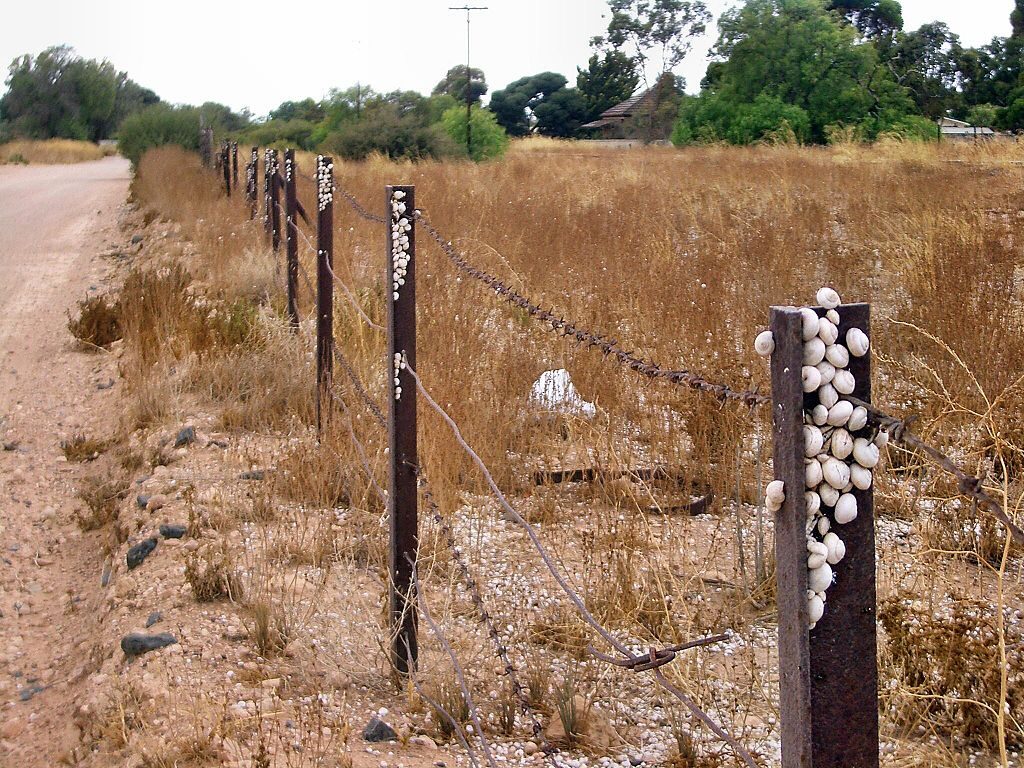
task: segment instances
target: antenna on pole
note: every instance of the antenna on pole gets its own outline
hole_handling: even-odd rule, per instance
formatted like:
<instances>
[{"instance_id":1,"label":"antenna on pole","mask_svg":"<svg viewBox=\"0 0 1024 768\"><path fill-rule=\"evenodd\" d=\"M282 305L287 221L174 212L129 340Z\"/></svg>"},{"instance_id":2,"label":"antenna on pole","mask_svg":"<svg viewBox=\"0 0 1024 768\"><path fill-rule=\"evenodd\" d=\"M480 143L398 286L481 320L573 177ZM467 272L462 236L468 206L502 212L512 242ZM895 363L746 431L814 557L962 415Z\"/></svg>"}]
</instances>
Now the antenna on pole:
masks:
<instances>
[{"instance_id":1,"label":"antenna on pole","mask_svg":"<svg viewBox=\"0 0 1024 768\"><path fill-rule=\"evenodd\" d=\"M472 159L471 149L472 145L471 130L471 109L473 100L472 96L471 81L470 56L470 30L471 12L477 10L488 10L488 7L474 6L465 5L460 7L449 7L449 10L458 10L466 12L467 32L467 46L466 75L467 79L466 90L467 130L466 146L467 148L467 155Z\"/></svg>"}]
</instances>

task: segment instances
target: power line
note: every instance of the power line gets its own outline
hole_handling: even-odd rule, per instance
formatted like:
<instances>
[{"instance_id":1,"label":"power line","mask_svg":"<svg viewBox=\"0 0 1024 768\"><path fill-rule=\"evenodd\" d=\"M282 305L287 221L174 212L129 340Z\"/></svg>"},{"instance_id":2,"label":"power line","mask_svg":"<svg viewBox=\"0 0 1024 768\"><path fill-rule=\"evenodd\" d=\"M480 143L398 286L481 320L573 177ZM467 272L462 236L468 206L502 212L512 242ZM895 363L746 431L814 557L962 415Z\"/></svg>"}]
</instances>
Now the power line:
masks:
<instances>
[{"instance_id":1,"label":"power line","mask_svg":"<svg viewBox=\"0 0 1024 768\"><path fill-rule=\"evenodd\" d=\"M471 148L472 144L471 133L471 109L474 98L472 98L470 58L470 32L471 12L475 10L488 10L488 7L466 5L459 7L449 7L449 10L460 10L466 12L467 31L466 88L467 132L466 144L467 150L467 155L472 158Z\"/></svg>"}]
</instances>

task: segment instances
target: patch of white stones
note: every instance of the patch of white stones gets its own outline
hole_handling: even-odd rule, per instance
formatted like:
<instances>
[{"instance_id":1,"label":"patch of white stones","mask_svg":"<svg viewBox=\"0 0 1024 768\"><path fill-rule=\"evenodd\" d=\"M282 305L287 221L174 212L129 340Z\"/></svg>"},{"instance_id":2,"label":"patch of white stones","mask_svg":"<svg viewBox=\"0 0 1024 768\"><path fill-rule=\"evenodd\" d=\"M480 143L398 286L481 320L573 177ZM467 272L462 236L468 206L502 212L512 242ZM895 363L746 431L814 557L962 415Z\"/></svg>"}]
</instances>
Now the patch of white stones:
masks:
<instances>
[{"instance_id":1,"label":"patch of white stones","mask_svg":"<svg viewBox=\"0 0 1024 768\"><path fill-rule=\"evenodd\" d=\"M391 216L393 283L393 299L396 303L400 297L400 288L405 285L405 280L411 260L409 232L413 229L409 218L405 216L407 208L405 201L406 193L400 190L395 190L392 195L391 204Z\"/></svg>"},{"instance_id":2,"label":"patch of white stones","mask_svg":"<svg viewBox=\"0 0 1024 768\"><path fill-rule=\"evenodd\" d=\"M855 377L847 368L851 359L866 356L870 341L862 329L850 328L842 340L839 336L841 298L833 289L824 287L815 295L819 305L825 309L824 318L811 308L801 308L803 351L801 376L805 395L804 419L805 491L807 549L809 626L812 630L824 615L827 591L835 577L832 568L846 556L846 545L831 527L851 523L858 515L855 490L868 490L872 483L872 471L879 461L879 449L887 443L888 435L883 431L873 432L868 426L868 411L842 398L853 394L856 387ZM775 479L766 489L766 507L773 512L780 510L786 497L783 482ZM755 350L762 356L772 355L775 347L772 331L763 331L755 340Z\"/></svg>"}]
</instances>

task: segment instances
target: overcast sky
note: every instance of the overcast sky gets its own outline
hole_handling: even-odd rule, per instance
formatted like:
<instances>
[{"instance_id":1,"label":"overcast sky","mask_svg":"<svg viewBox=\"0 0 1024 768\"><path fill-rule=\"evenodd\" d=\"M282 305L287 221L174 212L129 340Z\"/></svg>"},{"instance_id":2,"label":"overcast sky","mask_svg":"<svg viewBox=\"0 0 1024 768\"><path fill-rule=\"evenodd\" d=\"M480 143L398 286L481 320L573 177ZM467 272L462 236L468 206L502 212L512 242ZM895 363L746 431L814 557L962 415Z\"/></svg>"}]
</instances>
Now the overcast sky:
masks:
<instances>
[{"instance_id":1,"label":"overcast sky","mask_svg":"<svg viewBox=\"0 0 1024 768\"><path fill-rule=\"evenodd\" d=\"M50 45L69 44L87 58L105 58L169 102L217 101L261 116L286 99L321 98L331 87L345 87L360 82L380 91L407 89L428 93L451 65L466 61L466 13L447 9L466 0L332 0L181 0L154 2L143 0L10 0L0 27L0 62L4 65L23 53L36 53ZM563 73L573 82L577 65L584 65L590 55L589 40L606 29L606 0L475 0L470 4L490 6L472 15L472 65L483 69L492 91L522 76L548 70ZM1011 0L902 0L908 30L932 20L943 20L970 46L1010 33ZM692 92L700 85L713 35L697 41L688 60L679 69ZM715 17L736 0L707 0Z\"/></svg>"}]
</instances>

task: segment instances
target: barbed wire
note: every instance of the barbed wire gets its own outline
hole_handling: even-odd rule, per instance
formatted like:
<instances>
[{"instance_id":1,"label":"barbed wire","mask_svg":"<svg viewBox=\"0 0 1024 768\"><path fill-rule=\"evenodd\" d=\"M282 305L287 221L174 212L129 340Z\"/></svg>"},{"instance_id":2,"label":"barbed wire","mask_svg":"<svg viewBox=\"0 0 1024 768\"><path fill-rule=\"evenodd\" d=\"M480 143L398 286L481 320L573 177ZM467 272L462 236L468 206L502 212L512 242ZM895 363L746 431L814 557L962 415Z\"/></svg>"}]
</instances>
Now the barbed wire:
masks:
<instances>
[{"instance_id":1,"label":"barbed wire","mask_svg":"<svg viewBox=\"0 0 1024 768\"><path fill-rule=\"evenodd\" d=\"M854 397L848 396L844 398L854 405L863 407L867 410L870 423L885 430L898 443L911 450L921 452L940 468L957 479L958 491L964 496L972 499L984 510L993 516L1005 526L1018 545L1024 546L1024 531L1010 519L1000 503L985 490L981 479L969 474L956 464L948 455L911 433L910 426L916 417L901 419L881 411L869 403Z\"/></svg>"},{"instance_id":2,"label":"barbed wire","mask_svg":"<svg viewBox=\"0 0 1024 768\"><path fill-rule=\"evenodd\" d=\"M355 196L336 184L332 189L342 195L357 214L364 219L380 224L387 223L384 217L368 212L359 202Z\"/></svg>"},{"instance_id":3,"label":"barbed wire","mask_svg":"<svg viewBox=\"0 0 1024 768\"><path fill-rule=\"evenodd\" d=\"M342 290L348 300L364 323L375 330L382 331L386 331L385 327L373 321L363 309L352 291L337 275L330 264L326 264L326 268L331 277Z\"/></svg>"},{"instance_id":4,"label":"barbed wire","mask_svg":"<svg viewBox=\"0 0 1024 768\"><path fill-rule=\"evenodd\" d=\"M643 656L637 657L592 615L581 596L574 590L560 571L543 545L535 529L511 504L498 486L487 466L476 452L466 441L458 425L427 391L414 368L404 359L405 368L415 381L417 390L428 406L438 414L451 430L457 442L477 467L491 491L508 517L523 529L546 567L562 591L573 604L580 617L611 646L623 656L619 665L638 672L645 671L637 660L645 660ZM691 699L675 688L662 683L663 687L678 699L742 760L750 768L758 768L750 753ZM646 669L653 669L660 684L663 679L657 668L675 658L673 649L652 649L650 655L654 658L671 655L668 659ZM719 641L725 637L720 635L714 640L708 639L708 644Z\"/></svg>"},{"instance_id":5,"label":"barbed wire","mask_svg":"<svg viewBox=\"0 0 1024 768\"><path fill-rule=\"evenodd\" d=\"M552 330L565 337L570 337L577 343L600 350L605 357L613 358L621 365L652 379L663 380L708 394L722 401L740 402L751 407L770 404L771 398L755 390L735 390L727 385L713 383L697 373L683 369L675 370L666 369L627 350L616 340L582 327L550 310L546 310L493 275L472 265L426 218L418 209L413 215L459 271L486 285L505 301L525 311L531 316L550 326Z\"/></svg>"},{"instance_id":6,"label":"barbed wire","mask_svg":"<svg viewBox=\"0 0 1024 768\"><path fill-rule=\"evenodd\" d=\"M498 657L503 664L503 672L508 678L521 710L531 721L531 728L534 738L538 740L540 749L546 754L555 751L543 734L543 729L530 704L526 687L521 681L504 642L486 606L478 584L471 571L458 545L454 529L451 524L441 511L433 495L426 477L421 467L416 467L415 471L423 498L430 515L442 534L445 542L469 596L470 601L476 610L481 622L493 644Z\"/></svg>"},{"instance_id":7,"label":"barbed wire","mask_svg":"<svg viewBox=\"0 0 1024 768\"><path fill-rule=\"evenodd\" d=\"M349 408L342 398L332 389L326 389L333 402L341 408L346 417L346 423L352 440L359 456L365 474L381 501L386 507L388 502L387 492L380 486L375 477L364 445L357 437Z\"/></svg>"},{"instance_id":8,"label":"barbed wire","mask_svg":"<svg viewBox=\"0 0 1024 768\"><path fill-rule=\"evenodd\" d=\"M363 382L340 349L337 345L332 343L332 351L335 359L345 371L360 398L382 428L387 428L387 420L380 407L369 394Z\"/></svg>"}]
</instances>

